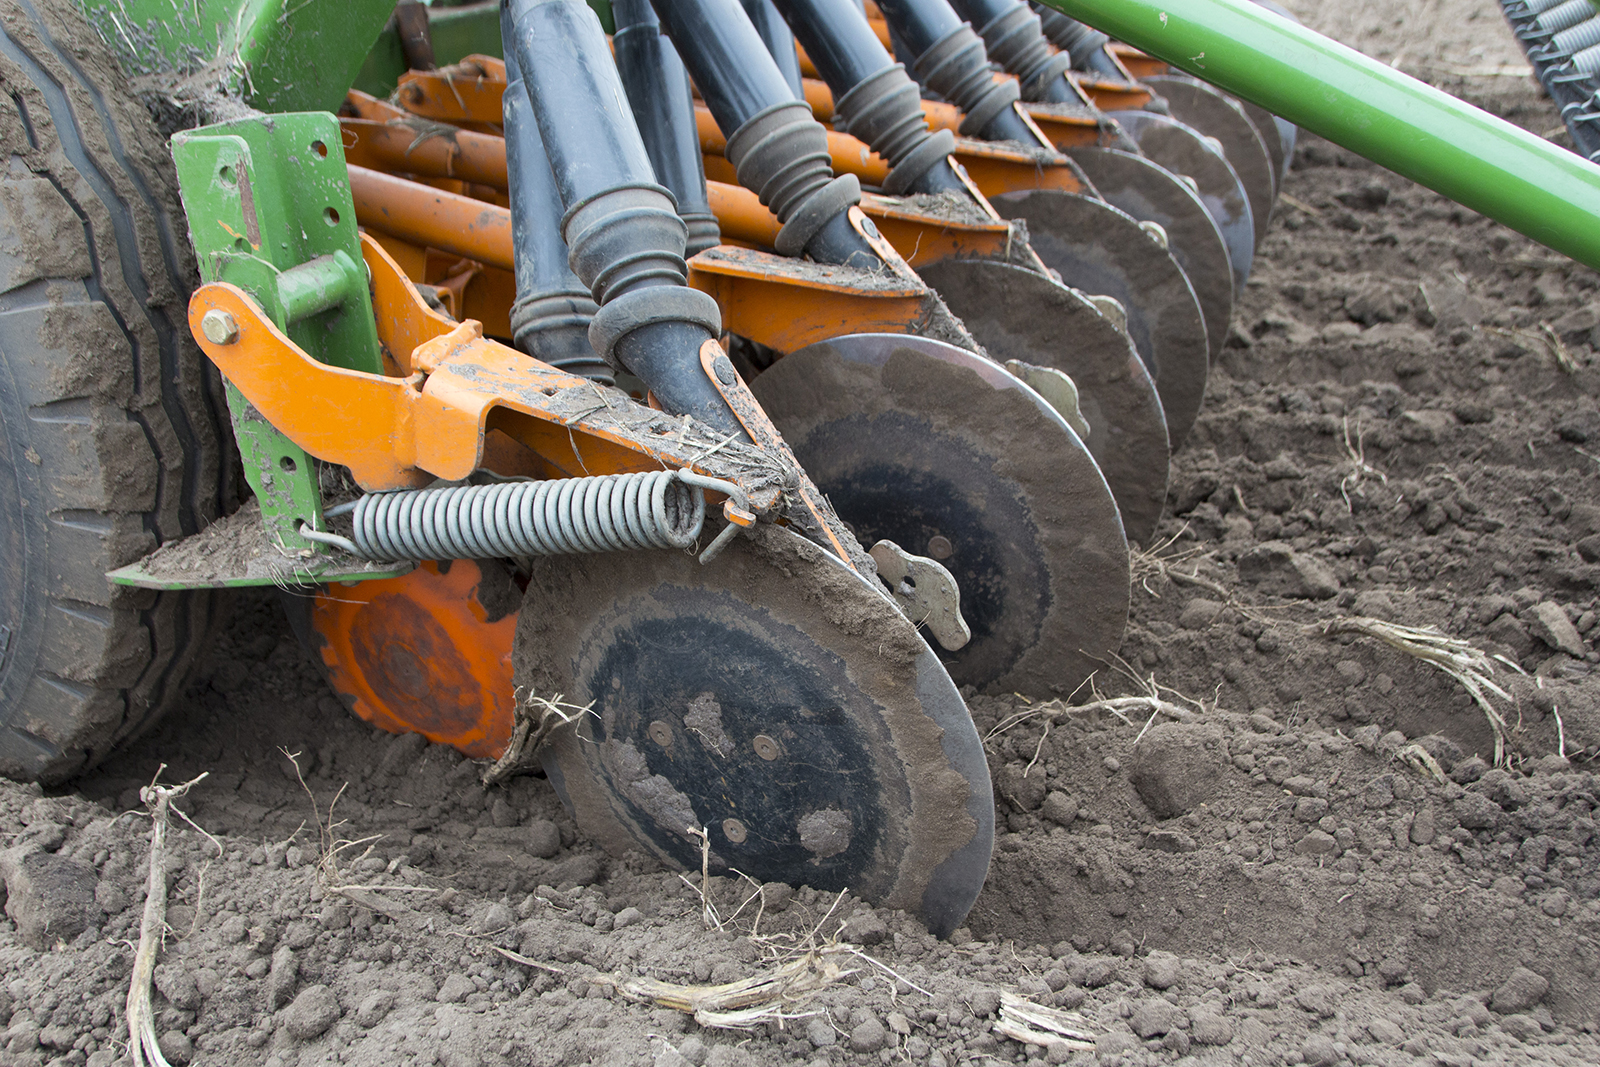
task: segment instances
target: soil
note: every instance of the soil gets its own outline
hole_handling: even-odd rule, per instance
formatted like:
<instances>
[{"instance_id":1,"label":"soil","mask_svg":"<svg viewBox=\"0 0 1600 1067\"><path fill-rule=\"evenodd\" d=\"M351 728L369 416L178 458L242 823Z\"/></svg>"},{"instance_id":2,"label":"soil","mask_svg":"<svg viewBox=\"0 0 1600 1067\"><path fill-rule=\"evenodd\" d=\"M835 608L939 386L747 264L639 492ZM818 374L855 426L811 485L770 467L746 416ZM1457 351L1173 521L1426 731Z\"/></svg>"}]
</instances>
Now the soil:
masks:
<instances>
[{"instance_id":1,"label":"soil","mask_svg":"<svg viewBox=\"0 0 1600 1067\"><path fill-rule=\"evenodd\" d=\"M1105 696L1139 695L1129 673L1154 684L1166 710L1077 710L1030 693L969 700L991 760L1002 827L988 884L965 928L938 942L908 916L807 890L710 880L723 930L708 929L700 885L639 856L610 858L580 836L544 780L526 776L485 791L473 763L415 737L377 734L344 711L288 630L275 592L241 593L189 701L135 747L61 793L0 785L0 832L11 922L0 924L0 1063L125 1063L123 1008L144 883L149 825L134 810L140 785L203 773L169 839L170 930L156 975L157 1029L174 1064L805 1064L1055 1062L1147 1064L1591 1064L1600 1061L1600 876L1596 577L1600 577L1600 376L1594 274L1307 134L1189 443L1175 459L1163 547L1137 557L1132 617L1120 664L1095 678ZM1492 73L1519 60L1488 0L1323 6L1300 1L1300 15L1540 134L1559 121L1527 79ZM822 991L746 1031L699 1025L680 1011L637 1003L638 978L713 984L747 977L843 933L813 972ZM1452 677L1388 644L1325 625L1351 614L1440 630L1492 653L1506 756L1499 768L1489 719ZM1094 1050L1026 1046L995 1031L1004 992L1080 1014ZM331 837L359 841L325 867L327 811L337 794Z\"/></svg>"}]
</instances>

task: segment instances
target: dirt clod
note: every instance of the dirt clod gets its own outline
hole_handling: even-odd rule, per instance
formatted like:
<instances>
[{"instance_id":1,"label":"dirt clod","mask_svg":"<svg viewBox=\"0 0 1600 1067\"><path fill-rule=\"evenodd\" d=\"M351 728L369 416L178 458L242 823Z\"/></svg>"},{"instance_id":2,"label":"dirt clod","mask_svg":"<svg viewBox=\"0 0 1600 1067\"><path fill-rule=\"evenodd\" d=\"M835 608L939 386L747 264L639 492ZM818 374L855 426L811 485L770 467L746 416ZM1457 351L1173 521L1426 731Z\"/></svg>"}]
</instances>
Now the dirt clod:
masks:
<instances>
[{"instance_id":1,"label":"dirt clod","mask_svg":"<svg viewBox=\"0 0 1600 1067\"><path fill-rule=\"evenodd\" d=\"M1218 786L1218 776L1223 774L1222 733L1217 728L1198 724L1164 723L1150 729L1135 747L1129 777L1140 797L1153 813L1163 819L1185 815L1213 796Z\"/></svg>"},{"instance_id":2,"label":"dirt clod","mask_svg":"<svg viewBox=\"0 0 1600 1067\"><path fill-rule=\"evenodd\" d=\"M1490 1006L1493 1010L1505 1014L1521 1013L1536 1006L1543 1000L1550 988L1550 983L1545 977L1525 967L1519 967L1494 991Z\"/></svg>"},{"instance_id":3,"label":"dirt clod","mask_svg":"<svg viewBox=\"0 0 1600 1067\"><path fill-rule=\"evenodd\" d=\"M96 878L93 870L69 858L41 850L35 851L25 845L0 853L0 876L5 880L5 914L15 923L18 936L35 950L44 950L56 943L73 940L89 926L91 909L95 906Z\"/></svg>"},{"instance_id":4,"label":"dirt clod","mask_svg":"<svg viewBox=\"0 0 1600 1067\"><path fill-rule=\"evenodd\" d=\"M322 1034L341 1016L340 1006L334 993L327 985L317 984L303 989L283 1012L282 1023L286 1031L297 1040L309 1040Z\"/></svg>"}]
</instances>

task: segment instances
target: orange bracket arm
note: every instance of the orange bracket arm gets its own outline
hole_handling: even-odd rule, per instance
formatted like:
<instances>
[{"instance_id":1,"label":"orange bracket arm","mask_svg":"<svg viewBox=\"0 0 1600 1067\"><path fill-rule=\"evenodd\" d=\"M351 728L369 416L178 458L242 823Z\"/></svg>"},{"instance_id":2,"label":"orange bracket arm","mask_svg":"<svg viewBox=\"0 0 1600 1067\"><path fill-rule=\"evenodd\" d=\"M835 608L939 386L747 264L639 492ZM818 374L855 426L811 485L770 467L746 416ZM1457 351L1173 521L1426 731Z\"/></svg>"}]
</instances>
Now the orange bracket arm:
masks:
<instances>
[{"instance_id":1,"label":"orange bracket arm","mask_svg":"<svg viewBox=\"0 0 1600 1067\"><path fill-rule=\"evenodd\" d=\"M454 323L428 308L399 267L372 238L363 235L363 251L372 276L380 340L406 377L390 377L347 370L315 361L283 334L242 290L222 282L201 286L189 303L190 326L201 347L262 415L306 451L324 461L346 465L364 490L414 488L436 477L460 481L483 464L487 435L497 429L543 464L567 475L620 473L689 466L720 477L724 473L689 462L694 454L705 454L705 441L686 438L686 424L606 393L589 380L565 373L482 337L477 321ZM199 326L209 312L226 313L235 325L231 342L212 343ZM724 451L749 448L733 442ZM770 493L758 507L771 505Z\"/></svg>"},{"instance_id":2,"label":"orange bracket arm","mask_svg":"<svg viewBox=\"0 0 1600 1067\"><path fill-rule=\"evenodd\" d=\"M412 114L442 122L463 123L497 127L503 120L502 99L505 86L505 68L502 60L482 55L473 55L452 66L430 71L410 71L400 77L395 99Z\"/></svg>"}]
</instances>

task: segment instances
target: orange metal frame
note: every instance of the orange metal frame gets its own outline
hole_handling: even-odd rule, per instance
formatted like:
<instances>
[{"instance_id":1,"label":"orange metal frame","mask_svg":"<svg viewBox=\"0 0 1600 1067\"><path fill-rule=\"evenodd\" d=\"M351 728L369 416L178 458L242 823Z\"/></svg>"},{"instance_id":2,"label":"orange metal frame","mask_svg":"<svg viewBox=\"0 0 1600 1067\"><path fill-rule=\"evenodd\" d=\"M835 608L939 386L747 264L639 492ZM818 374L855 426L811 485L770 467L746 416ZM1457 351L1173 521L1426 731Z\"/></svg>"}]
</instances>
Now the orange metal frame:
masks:
<instances>
[{"instance_id":1,"label":"orange metal frame","mask_svg":"<svg viewBox=\"0 0 1600 1067\"><path fill-rule=\"evenodd\" d=\"M1086 191L1067 157L1055 153L1041 132L1039 150L1025 150L998 143L959 138L951 157L961 164L976 189L986 198L1007 192L1032 189L1057 189L1069 192ZM856 137L830 130L827 136L833 171L855 175L866 185L881 186L889 172L889 163ZM696 119L707 177L737 185L737 177L724 155L726 139L707 108L696 105Z\"/></svg>"},{"instance_id":2,"label":"orange metal frame","mask_svg":"<svg viewBox=\"0 0 1600 1067\"><path fill-rule=\"evenodd\" d=\"M471 758L498 758L513 735L515 696L511 662L517 616L513 613L491 622L478 592L484 573L475 561L425 562L404 576L345 585L314 600L310 620L332 687L352 702L352 709L362 719L390 732L419 732L433 742L451 744Z\"/></svg>"},{"instance_id":3,"label":"orange metal frame","mask_svg":"<svg viewBox=\"0 0 1600 1067\"><path fill-rule=\"evenodd\" d=\"M1170 73L1172 69L1166 62L1150 56L1131 46L1120 42L1113 42L1107 47L1114 60L1134 78L1139 79Z\"/></svg>"},{"instance_id":4,"label":"orange metal frame","mask_svg":"<svg viewBox=\"0 0 1600 1067\"><path fill-rule=\"evenodd\" d=\"M1101 138L1101 122L1094 115L1066 113L1051 106L1023 103L1023 114L1032 122L1042 139L1041 143L1060 148L1088 144L1098 144ZM831 91L823 81L810 77L802 79L803 96L820 122L830 122L834 113L834 103ZM931 129L958 132L964 114L952 104L924 99L920 104ZM1147 91L1135 89L1144 98L1139 103L1132 102L1135 93L1116 95L1113 107L1142 107L1151 97ZM1072 81L1085 103L1098 103L1075 77Z\"/></svg>"},{"instance_id":5,"label":"orange metal frame","mask_svg":"<svg viewBox=\"0 0 1600 1067\"><path fill-rule=\"evenodd\" d=\"M651 430L647 421L631 420L587 379L570 375L482 336L478 321L453 322L429 308L399 266L370 235L363 235L363 255L371 272L379 338L398 375L367 374L320 363L293 344L242 290L222 282L198 288L189 305L190 327L207 355L273 425L314 457L349 467L356 482L369 491L417 487L437 478L458 481L484 466L502 473L560 477L689 467L721 477L720 473L694 466L689 446L679 442L672 429ZM236 325L236 339L225 345L208 340L200 329L201 318L212 309L228 313ZM750 496L757 509L766 510L776 499L772 490L751 489Z\"/></svg>"},{"instance_id":6,"label":"orange metal frame","mask_svg":"<svg viewBox=\"0 0 1600 1067\"><path fill-rule=\"evenodd\" d=\"M395 97L409 113L427 119L466 126L469 133L481 129L497 131L504 85L504 63L484 56L471 56L456 66L435 71L411 71L404 76ZM1084 189L1064 157L1052 157L982 141L960 139L953 154L985 196L1040 187L1081 193ZM835 172L854 174L867 185L880 186L889 173L888 163L857 138L831 130L827 136ZM697 105L697 124L707 162L707 176L731 183L737 181L722 155L726 140L705 107ZM1091 135L1098 139L1098 127L1046 118L1052 129L1048 134L1034 125L1043 152L1059 143L1080 144ZM938 129L959 126L959 112L948 105L930 104L923 108ZM353 100L351 106L362 118L381 119L380 110L363 101ZM459 152L463 169L475 159L475 144L463 142ZM375 146L372 151L395 151ZM807 97L819 95L811 88Z\"/></svg>"},{"instance_id":7,"label":"orange metal frame","mask_svg":"<svg viewBox=\"0 0 1600 1067\"><path fill-rule=\"evenodd\" d=\"M406 110L421 117L454 124L465 123L479 132L499 132L503 118L502 99L505 83L504 61L488 56L474 54L454 65L430 71L410 71L400 77L395 97Z\"/></svg>"},{"instance_id":8,"label":"orange metal frame","mask_svg":"<svg viewBox=\"0 0 1600 1067\"><path fill-rule=\"evenodd\" d=\"M915 332L931 310L932 292L907 268L953 256L1019 259L1027 254L1014 246L1011 225L996 217L988 221L944 219L918 211L897 200L868 195L861 206L881 233L882 255L897 262L898 284L885 285L878 278L866 286L858 272L803 263L761 251L724 247L694 259L688 282L718 300L728 329L785 353L824 338L850 332ZM510 276L512 246L508 210L494 205L353 165L349 168L358 221L403 265L408 276L437 285L451 297L451 310L483 311L472 316L497 325L505 321L514 291ZM707 184L713 210L730 238L765 249L773 247L779 227L776 219L749 190L713 181ZM446 154L406 156L400 164L433 174L453 164ZM436 283L438 261L426 255L429 247L464 259L454 277ZM373 122L345 119L346 140L372 138ZM492 142L503 160L503 140L473 135ZM909 265L898 253L909 249ZM383 154L369 149L369 159Z\"/></svg>"}]
</instances>

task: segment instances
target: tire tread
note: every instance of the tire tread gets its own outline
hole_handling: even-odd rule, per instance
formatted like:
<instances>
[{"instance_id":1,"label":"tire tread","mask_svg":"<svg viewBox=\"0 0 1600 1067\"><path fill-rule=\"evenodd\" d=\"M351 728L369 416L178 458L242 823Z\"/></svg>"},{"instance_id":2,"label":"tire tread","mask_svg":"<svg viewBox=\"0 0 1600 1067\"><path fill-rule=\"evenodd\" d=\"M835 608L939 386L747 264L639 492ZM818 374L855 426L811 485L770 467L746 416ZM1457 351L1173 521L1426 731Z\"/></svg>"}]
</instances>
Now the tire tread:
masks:
<instances>
[{"instance_id":1,"label":"tire tread","mask_svg":"<svg viewBox=\"0 0 1600 1067\"><path fill-rule=\"evenodd\" d=\"M0 774L53 782L82 771L146 728L179 696L213 626L219 598L211 594L157 593L111 586L103 573L137 559L156 545L197 531L237 503L230 464L231 434L219 380L188 334L186 307L196 276L166 145L146 111L124 89L114 58L71 0L0 0L0 136L10 163L0 182L16 184L18 201L49 205L52 192L77 221L59 226L59 241L81 240L82 248L19 256L3 238L20 220L1 218L0 292L0 373L9 374L23 426L11 428L10 461L48 516L28 516L47 543L29 547L30 567L43 567L42 594L25 602L24 632L0 675ZM4 674L25 669L32 681L12 680Z\"/></svg>"}]
</instances>

